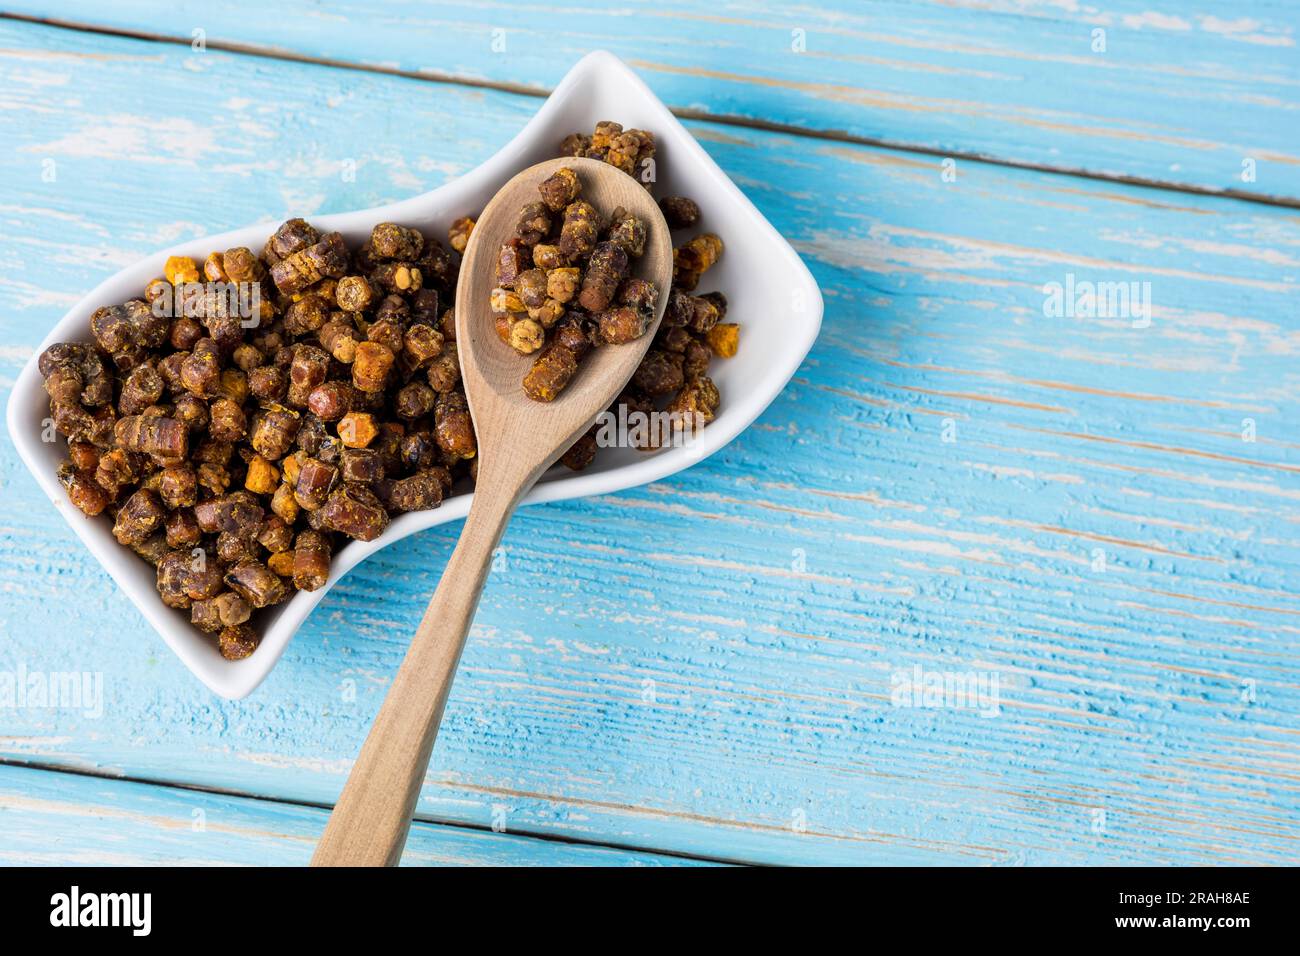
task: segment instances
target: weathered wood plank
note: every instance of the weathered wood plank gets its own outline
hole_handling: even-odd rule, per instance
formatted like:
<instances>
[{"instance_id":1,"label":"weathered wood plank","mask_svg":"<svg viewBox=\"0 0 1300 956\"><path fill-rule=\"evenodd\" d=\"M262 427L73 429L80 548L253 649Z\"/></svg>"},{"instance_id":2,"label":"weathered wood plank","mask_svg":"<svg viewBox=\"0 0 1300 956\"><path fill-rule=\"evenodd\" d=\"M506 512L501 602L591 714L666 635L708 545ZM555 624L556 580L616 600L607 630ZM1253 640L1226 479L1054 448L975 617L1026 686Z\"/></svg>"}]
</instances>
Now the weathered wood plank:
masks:
<instances>
[{"instance_id":1,"label":"weathered wood plank","mask_svg":"<svg viewBox=\"0 0 1300 956\"><path fill-rule=\"evenodd\" d=\"M328 813L322 809L255 799L10 766L0 766L0 866L77 866L234 865L306 866ZM412 827L403 866L633 866L700 865L700 861L449 826L419 823Z\"/></svg>"},{"instance_id":2,"label":"weathered wood plank","mask_svg":"<svg viewBox=\"0 0 1300 956\"><path fill-rule=\"evenodd\" d=\"M148 0L117 2L21 0L11 10L183 38L187 43L196 29L211 43L232 42L356 63L549 89L582 54L603 46L632 62L667 103L676 107L959 153L983 154L1017 162L1300 198L1300 152L1295 100L1300 81L1296 6L1273 2L1111 0L1089 6L1046 1L839 3L791 8L754 0L711 6L685 0L651 0L557 8L514 0L495 4L339 1L326 10L309 0L274 4L179 1L162 9ZM1254 180L1243 180L1243 161L1253 161Z\"/></svg>"},{"instance_id":3,"label":"weathered wood plank","mask_svg":"<svg viewBox=\"0 0 1300 956\"><path fill-rule=\"evenodd\" d=\"M752 429L717 456L667 482L608 497L520 513L505 542L508 567L490 581L436 751L420 814L485 826L502 807L510 829L768 862L1262 863L1296 858L1298 554L1296 295L1300 218L1262 207L963 163L946 183L935 159L696 123L700 140L807 258L827 295L825 333L794 383ZM529 98L72 34L0 24L0 128L11 148L0 156L0 375L9 379L69 301L109 271L166 241L274 215L360 208L434 186L489 155L536 106ZM333 799L459 528L434 528L366 561L326 599L258 694L238 704L214 700L195 684L61 526L4 441L0 447L5 515L0 533L0 669L102 673L107 701L100 717L72 708L0 709L1 754L321 803ZM1045 318L1043 284L1078 279L1151 281L1152 320ZM939 709L891 707L892 676L919 665L928 675L974 671L1000 680L999 716L981 717L950 694ZM357 160L355 183L338 175L346 158Z\"/></svg>"}]
</instances>

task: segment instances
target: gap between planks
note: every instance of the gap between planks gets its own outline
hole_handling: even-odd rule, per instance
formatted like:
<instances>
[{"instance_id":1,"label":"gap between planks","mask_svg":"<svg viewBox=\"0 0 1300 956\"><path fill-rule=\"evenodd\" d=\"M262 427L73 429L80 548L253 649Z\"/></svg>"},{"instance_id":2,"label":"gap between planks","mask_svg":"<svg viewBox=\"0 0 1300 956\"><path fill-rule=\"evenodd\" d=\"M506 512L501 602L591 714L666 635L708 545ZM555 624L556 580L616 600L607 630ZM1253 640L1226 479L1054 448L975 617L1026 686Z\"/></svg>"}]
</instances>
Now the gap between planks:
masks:
<instances>
[{"instance_id":1,"label":"gap between planks","mask_svg":"<svg viewBox=\"0 0 1300 956\"><path fill-rule=\"evenodd\" d=\"M105 771L34 761L22 761L0 757L0 767L12 767L42 772L201 793L207 793L265 803L328 811L333 810L333 805L307 800L279 797L228 788L201 785L146 776L113 774ZM506 831L510 836L558 844L580 846L643 854L648 853L671 858L730 866L764 867L773 865L764 862L734 859L712 855L690 853L677 850L652 848L521 829ZM461 821L448 820L417 812L413 817L413 822L471 833L497 832L488 827Z\"/></svg>"},{"instance_id":2,"label":"gap between planks","mask_svg":"<svg viewBox=\"0 0 1300 956\"><path fill-rule=\"evenodd\" d=\"M1267 206L1300 209L1300 197L1290 197L1239 189L1224 189L1126 174L1098 172L1079 167L1059 166L1004 158L975 151L938 148L884 138L859 135L836 129L821 129L690 108L669 106L670 111L680 119L713 123L872 148L967 161L996 166L1195 195L1238 200ZM313 55L284 48L206 38L207 49L268 59L330 67L441 84L483 89L536 98L549 97L550 88L456 75L434 70L414 70ZM0 19L71 31L189 47L193 38L142 30L12 12L0 11Z\"/></svg>"}]
</instances>

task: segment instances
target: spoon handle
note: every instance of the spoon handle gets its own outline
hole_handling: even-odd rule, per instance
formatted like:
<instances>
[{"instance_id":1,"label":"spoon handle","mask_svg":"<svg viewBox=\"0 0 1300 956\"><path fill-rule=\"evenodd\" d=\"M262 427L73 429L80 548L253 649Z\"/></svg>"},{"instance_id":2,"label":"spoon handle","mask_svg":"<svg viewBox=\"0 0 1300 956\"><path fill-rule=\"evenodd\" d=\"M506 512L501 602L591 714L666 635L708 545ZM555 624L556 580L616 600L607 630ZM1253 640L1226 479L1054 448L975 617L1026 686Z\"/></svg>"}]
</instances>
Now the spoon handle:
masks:
<instances>
[{"instance_id":1,"label":"spoon handle","mask_svg":"<svg viewBox=\"0 0 1300 956\"><path fill-rule=\"evenodd\" d=\"M515 506L531 480L522 488L495 494L479 487L458 543L344 787L311 862L313 866L395 866L399 861L461 653L497 546Z\"/></svg>"}]
</instances>

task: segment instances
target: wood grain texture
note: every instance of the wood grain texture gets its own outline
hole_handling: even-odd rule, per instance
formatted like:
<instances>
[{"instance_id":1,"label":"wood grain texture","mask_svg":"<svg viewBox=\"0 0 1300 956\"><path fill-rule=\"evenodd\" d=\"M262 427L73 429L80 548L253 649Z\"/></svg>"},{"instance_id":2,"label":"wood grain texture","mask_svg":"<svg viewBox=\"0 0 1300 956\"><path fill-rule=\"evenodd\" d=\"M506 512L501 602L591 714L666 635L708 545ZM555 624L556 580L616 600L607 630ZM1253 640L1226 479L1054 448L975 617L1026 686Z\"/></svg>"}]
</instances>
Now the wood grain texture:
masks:
<instances>
[{"instance_id":1,"label":"wood grain texture","mask_svg":"<svg viewBox=\"0 0 1300 956\"><path fill-rule=\"evenodd\" d=\"M304 866L328 811L271 801L0 765L0 866L226 866L235 865ZM447 866L649 866L702 865L697 861L602 847L543 840L498 832L417 823L412 828L404 865Z\"/></svg>"},{"instance_id":2,"label":"wood grain texture","mask_svg":"<svg viewBox=\"0 0 1300 956\"><path fill-rule=\"evenodd\" d=\"M936 159L696 123L692 132L806 258L826 294L824 334L795 381L754 426L721 453L669 481L613 496L524 510L505 537L504 566L490 578L417 812L422 818L487 825L500 807L511 830L775 863L1288 863L1297 857L1300 515L1296 293L1300 217L1264 207L964 163L946 184ZM537 106L530 98L0 23L0 287L0 378L10 378L69 302L104 275L163 243L272 216L361 208L433 187L489 156ZM326 804L334 799L460 527L437 527L370 558L334 589L251 700L218 702L194 682L55 518L5 442L0 447L5 515L0 528L0 668L102 673L106 703L99 717L74 708L0 709L0 755ZM1152 322L1044 317L1042 286L1077 279L1151 281ZM891 675L913 669L999 675L1000 712L891 707Z\"/></svg>"},{"instance_id":3,"label":"wood grain texture","mask_svg":"<svg viewBox=\"0 0 1300 956\"><path fill-rule=\"evenodd\" d=\"M1032 0L984 0L856 3L851 0L793 7L749 0L719 6L684 0L650 0L556 8L515 0L491 3L351 2L223 3L183 0L160 8L148 0L116 2L18 0L10 10L178 37L188 44L195 29L211 43L230 42L360 64L542 89L553 87L570 64L592 49L606 47L632 63L668 105L948 152L985 154L1009 161L1300 198L1300 146L1297 142L1296 92L1300 86L1300 8L1271 0L1114 0L1085 4ZM1245 159L1255 160L1255 180L1242 181ZM1096 30L1104 31L1104 50L1094 50Z\"/></svg>"}]
</instances>

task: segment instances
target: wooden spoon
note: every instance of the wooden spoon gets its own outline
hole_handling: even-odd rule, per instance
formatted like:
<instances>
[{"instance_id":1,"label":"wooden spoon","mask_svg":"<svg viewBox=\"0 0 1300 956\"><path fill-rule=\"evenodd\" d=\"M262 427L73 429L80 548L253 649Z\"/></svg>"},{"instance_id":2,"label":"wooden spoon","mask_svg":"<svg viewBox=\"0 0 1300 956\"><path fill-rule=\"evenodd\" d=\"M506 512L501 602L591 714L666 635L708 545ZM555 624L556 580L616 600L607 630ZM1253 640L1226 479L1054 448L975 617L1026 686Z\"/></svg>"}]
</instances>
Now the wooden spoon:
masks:
<instances>
[{"instance_id":1,"label":"wooden spoon","mask_svg":"<svg viewBox=\"0 0 1300 956\"><path fill-rule=\"evenodd\" d=\"M396 865L401 854L458 662L495 550L513 510L526 492L617 397L641 362L663 315L672 274L672 247L667 223L647 190L629 175L600 161L582 158L562 158L540 163L515 176L491 201L476 224L462 262L455 305L457 341L464 385L477 434L479 463L473 500L460 539L347 781L312 860L312 865ZM498 338L487 302L496 281L496 259L503 242L512 235L521 207L540 198L536 187L562 165L574 169L583 184L582 196L606 218L620 205L646 222L648 235L644 256L632 262L633 274L653 281L660 290L653 321L645 335L629 344L593 348L568 386L552 403L538 403L525 396L520 383L532 360L520 356Z\"/></svg>"}]
</instances>

